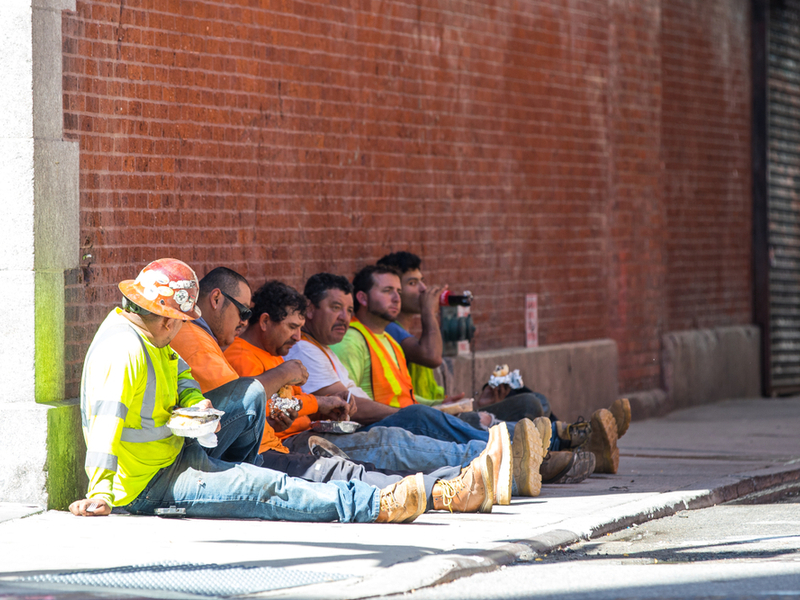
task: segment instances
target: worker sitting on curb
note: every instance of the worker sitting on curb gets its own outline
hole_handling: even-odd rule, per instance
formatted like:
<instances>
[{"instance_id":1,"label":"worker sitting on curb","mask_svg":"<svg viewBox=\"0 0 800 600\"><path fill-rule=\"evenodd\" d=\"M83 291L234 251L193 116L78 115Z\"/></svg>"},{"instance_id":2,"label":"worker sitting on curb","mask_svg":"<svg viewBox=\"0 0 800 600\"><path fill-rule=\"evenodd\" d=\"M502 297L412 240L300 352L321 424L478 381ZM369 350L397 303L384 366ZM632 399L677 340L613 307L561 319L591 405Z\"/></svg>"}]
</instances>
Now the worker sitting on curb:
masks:
<instances>
[{"instance_id":1,"label":"worker sitting on curb","mask_svg":"<svg viewBox=\"0 0 800 600\"><path fill-rule=\"evenodd\" d=\"M148 515L173 507L190 517L223 518L255 518L269 520L367 522L411 522L425 510L426 499L421 475L413 475L383 490L358 481L322 483L311 483L257 466L261 460L258 451L265 422L266 395L263 385L255 379L237 379L205 397L184 361L168 345L185 323L199 318L197 277L190 267L177 259L161 259L147 265L134 280L121 281L122 307L113 310L99 328L87 352L81 384L81 405L83 428L87 444L86 469L90 480L86 498L72 503L69 511L78 516L101 516L110 514L113 506L123 506L131 513ZM216 446L205 450L196 440L175 435L166 424L176 407L213 407L225 412L216 433Z\"/></svg>"},{"instance_id":2,"label":"worker sitting on curb","mask_svg":"<svg viewBox=\"0 0 800 600\"><path fill-rule=\"evenodd\" d=\"M477 444L468 446L449 444L399 431L381 441L383 445L409 446L415 449L404 463L382 468L368 462L346 460L322 449L316 455L310 453L307 445L290 452L281 441L291 431L298 431L292 423L305 422L304 430L308 427L309 417L297 418L297 412L287 409L286 413L279 411L267 417L259 450L263 466L302 479L319 482L360 480L378 487L385 487L412 473L424 471L423 480L429 509L444 509L454 512L490 511L494 486L492 469L487 467L493 461L498 464L510 463L510 448L504 448L500 439L493 445ZM213 394L215 389L240 377L223 354L220 343L231 349L237 345L236 332L252 315L250 286L245 278L231 269L218 267L207 274L199 283L198 306L204 315L183 327L171 344L189 364L204 393ZM290 385L298 379L305 380L306 372L300 361L285 361L281 358L266 373L263 367L256 374L258 380L266 379L278 386ZM296 387L296 395L303 401L302 414L330 418L347 405L339 396L303 396ZM298 300L305 305L305 299L297 293L282 296L280 310L289 311ZM436 458L440 453L455 456L454 464L448 465ZM412 467L414 455L421 464L419 469ZM345 417L350 410L341 412Z\"/></svg>"},{"instance_id":3,"label":"worker sitting on curb","mask_svg":"<svg viewBox=\"0 0 800 600\"><path fill-rule=\"evenodd\" d=\"M550 454L543 460L543 483L569 483L581 479L581 474L588 476L592 471L584 453L556 453L581 447L595 454L595 472L616 473L618 465L617 439L625 433L631 420L630 405L627 399L619 399L608 409L600 409L594 413L590 422L567 423L559 420L551 414L549 403L545 396L525 387L514 391L506 384L494 387L485 384L476 406L483 412L487 412L504 421L515 421L522 418L549 417L552 422ZM397 268L401 277L401 309L395 321L386 326L385 330L403 349L416 391L418 387L429 390L428 395L444 399L444 390L436 384L432 369L442 363L442 342L438 319L438 298L442 287L426 286L421 268L422 259L411 252L401 251L383 256L377 264ZM419 339L407 332L416 314L421 316L422 331ZM460 417L471 423L478 424L479 413L469 413ZM592 430L598 433L591 438Z\"/></svg>"}]
</instances>

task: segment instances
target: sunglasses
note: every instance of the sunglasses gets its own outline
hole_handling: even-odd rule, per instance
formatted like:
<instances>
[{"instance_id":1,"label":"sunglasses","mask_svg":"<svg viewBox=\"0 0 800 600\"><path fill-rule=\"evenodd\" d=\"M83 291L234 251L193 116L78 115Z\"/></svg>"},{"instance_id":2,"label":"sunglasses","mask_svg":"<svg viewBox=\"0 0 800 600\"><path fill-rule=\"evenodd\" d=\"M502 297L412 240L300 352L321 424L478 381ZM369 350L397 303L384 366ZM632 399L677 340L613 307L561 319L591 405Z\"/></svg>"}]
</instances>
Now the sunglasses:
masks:
<instances>
[{"instance_id":1,"label":"sunglasses","mask_svg":"<svg viewBox=\"0 0 800 600\"><path fill-rule=\"evenodd\" d=\"M252 315L252 310L248 307L244 305L228 294L221 290L220 291L222 295L233 303L239 312L240 320L245 321L249 321Z\"/></svg>"}]
</instances>

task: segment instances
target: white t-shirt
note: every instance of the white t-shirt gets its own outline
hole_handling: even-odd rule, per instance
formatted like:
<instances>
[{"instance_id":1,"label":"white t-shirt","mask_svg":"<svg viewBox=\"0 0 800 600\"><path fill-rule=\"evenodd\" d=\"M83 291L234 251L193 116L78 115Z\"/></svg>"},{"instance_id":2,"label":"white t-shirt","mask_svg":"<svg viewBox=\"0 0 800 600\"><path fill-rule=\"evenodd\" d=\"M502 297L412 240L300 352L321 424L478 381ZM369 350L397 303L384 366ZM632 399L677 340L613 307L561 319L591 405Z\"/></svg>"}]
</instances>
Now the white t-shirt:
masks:
<instances>
[{"instance_id":1,"label":"white t-shirt","mask_svg":"<svg viewBox=\"0 0 800 600\"><path fill-rule=\"evenodd\" d=\"M350 377L346 368L332 351L326 348L324 351L315 345L304 340L299 340L290 350L285 359L290 360L300 360L308 371L309 377L307 381L302 387L303 393L314 394L319 390L340 382L357 397L370 398L361 388L357 387Z\"/></svg>"}]
</instances>

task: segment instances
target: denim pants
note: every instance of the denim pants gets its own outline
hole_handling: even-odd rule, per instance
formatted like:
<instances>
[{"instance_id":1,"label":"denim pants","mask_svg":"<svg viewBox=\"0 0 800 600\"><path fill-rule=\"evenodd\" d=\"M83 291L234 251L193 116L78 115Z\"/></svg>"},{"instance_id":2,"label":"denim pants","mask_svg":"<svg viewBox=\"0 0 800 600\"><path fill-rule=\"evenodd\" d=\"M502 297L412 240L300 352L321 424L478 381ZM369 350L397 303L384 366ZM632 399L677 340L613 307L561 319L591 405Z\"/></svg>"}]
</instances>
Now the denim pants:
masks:
<instances>
[{"instance_id":1,"label":"denim pants","mask_svg":"<svg viewBox=\"0 0 800 600\"><path fill-rule=\"evenodd\" d=\"M397 471L389 469L380 469L371 463L347 460L339 457L321 458L308 453L283 453L273 450L269 450L261 454L264 467L309 481L320 482L358 480L381 489L385 488L409 475L413 475L416 471L405 470ZM443 466L429 473L423 475L429 510L433 508L433 487L437 481L456 478L460 475L462 466Z\"/></svg>"},{"instance_id":2,"label":"denim pants","mask_svg":"<svg viewBox=\"0 0 800 600\"><path fill-rule=\"evenodd\" d=\"M488 431L474 426L457 417L421 404L415 404L401 409L395 413L363 429L368 430L374 427L399 427L417 435L427 436L438 440L463 444L475 440L488 442L489 436ZM506 421L510 438L513 440L515 422Z\"/></svg>"},{"instance_id":3,"label":"denim pants","mask_svg":"<svg viewBox=\"0 0 800 600\"><path fill-rule=\"evenodd\" d=\"M254 379L241 378L206 394L215 407L226 412L222 419L216 448L205 450L193 439L187 438L181 451L174 462L157 473L138 497L125 508L133 514L153 514L156 508L174 506L184 508L188 517L211 518L250 518L278 520L328 522L337 520L341 522L371 522L376 520L380 509L380 490L360 481L332 481L328 483L312 483L258 466L262 461L258 451L266 416L265 411L266 398L262 385Z\"/></svg>"},{"instance_id":4,"label":"denim pants","mask_svg":"<svg viewBox=\"0 0 800 600\"><path fill-rule=\"evenodd\" d=\"M315 435L328 439L356 461L372 463L380 469L386 469L430 473L443 466L466 466L485 449L486 443L476 439L463 444L443 441L421 435L416 435L404 429L396 427L371 427L366 431L359 431L349 434L318 433L311 431L306 431L282 440L284 445L293 452L303 453L308 452L308 437Z\"/></svg>"}]
</instances>

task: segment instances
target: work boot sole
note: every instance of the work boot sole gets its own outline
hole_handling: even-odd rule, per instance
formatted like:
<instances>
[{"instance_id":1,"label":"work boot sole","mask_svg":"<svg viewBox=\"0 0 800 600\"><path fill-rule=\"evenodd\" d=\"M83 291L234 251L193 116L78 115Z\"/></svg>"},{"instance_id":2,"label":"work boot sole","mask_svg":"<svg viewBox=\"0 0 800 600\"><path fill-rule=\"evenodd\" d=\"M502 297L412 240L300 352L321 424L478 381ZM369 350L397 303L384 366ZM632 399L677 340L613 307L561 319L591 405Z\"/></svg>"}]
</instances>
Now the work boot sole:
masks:
<instances>
[{"instance_id":1,"label":"work boot sole","mask_svg":"<svg viewBox=\"0 0 800 600\"><path fill-rule=\"evenodd\" d=\"M611 412L606 409L598 409L593 415L591 420L592 434L584 448L594 454L596 461L595 472L613 474L617 472L619 460L619 451L617 445L617 424Z\"/></svg>"},{"instance_id":2,"label":"work boot sole","mask_svg":"<svg viewBox=\"0 0 800 600\"><path fill-rule=\"evenodd\" d=\"M493 481L497 482L494 491L494 503L501 505L509 505L511 497L512 477L512 456L511 445L507 427L505 423L500 424L490 428L489 433L490 434L489 445L493 445L494 440L499 436L502 449L500 465L493 463L493 473L497 477L493 477Z\"/></svg>"},{"instance_id":3,"label":"work boot sole","mask_svg":"<svg viewBox=\"0 0 800 600\"><path fill-rule=\"evenodd\" d=\"M491 456L487 456L480 462L480 471L485 490L485 497L479 508L478 512L483 513L491 513L494 502L493 473L493 462Z\"/></svg>"},{"instance_id":4,"label":"work boot sole","mask_svg":"<svg viewBox=\"0 0 800 600\"><path fill-rule=\"evenodd\" d=\"M580 450L573 453L573 458L569 465L560 474L542 483L553 484L562 484L579 483L586 479L594 472L596 461L593 453Z\"/></svg>"},{"instance_id":5,"label":"work boot sole","mask_svg":"<svg viewBox=\"0 0 800 600\"><path fill-rule=\"evenodd\" d=\"M523 496L538 496L541 491L542 480L540 470L545 454L542 445L542 439L536 426L530 419L523 419L516 424L512 447L513 463L513 474L517 484L518 493Z\"/></svg>"},{"instance_id":6,"label":"work boot sole","mask_svg":"<svg viewBox=\"0 0 800 600\"><path fill-rule=\"evenodd\" d=\"M617 427L617 437L620 438L625 434L629 427L631 420L631 412L630 401L626 398L621 398L614 401L609 409L615 419Z\"/></svg>"},{"instance_id":7,"label":"work boot sole","mask_svg":"<svg viewBox=\"0 0 800 600\"><path fill-rule=\"evenodd\" d=\"M552 434L552 423L550 419L546 417L538 417L533 420L542 441L542 445L545 456L550 449Z\"/></svg>"}]
</instances>

